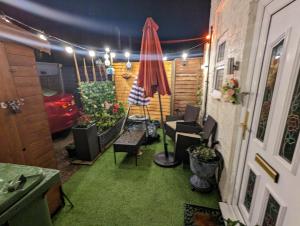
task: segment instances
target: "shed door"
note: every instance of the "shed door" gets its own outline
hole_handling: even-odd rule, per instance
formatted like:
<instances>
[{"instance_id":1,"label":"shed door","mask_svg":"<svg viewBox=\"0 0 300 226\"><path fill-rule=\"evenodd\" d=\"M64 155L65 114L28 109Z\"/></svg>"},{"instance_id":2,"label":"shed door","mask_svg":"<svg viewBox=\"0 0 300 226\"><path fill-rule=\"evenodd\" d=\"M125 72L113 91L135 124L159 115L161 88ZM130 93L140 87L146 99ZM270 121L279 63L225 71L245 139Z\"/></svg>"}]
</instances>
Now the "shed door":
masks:
<instances>
[{"instance_id":1,"label":"shed door","mask_svg":"<svg viewBox=\"0 0 300 226\"><path fill-rule=\"evenodd\" d=\"M259 73L260 78L251 128L247 158L243 177L243 181L241 195L239 199L239 207L247 225L278 226L298 226L300 221L300 197L299 193L300 185L299 159L300 155L300 143L299 139L300 119L300 25L299 20L300 4L300 0L296 0L289 4L284 6L280 6L282 0L275 0L266 7L261 34L267 34L267 38L265 44L261 45L264 50L264 57L257 56L257 59L262 59L256 64L259 69L255 68L255 73Z\"/></svg>"}]
</instances>

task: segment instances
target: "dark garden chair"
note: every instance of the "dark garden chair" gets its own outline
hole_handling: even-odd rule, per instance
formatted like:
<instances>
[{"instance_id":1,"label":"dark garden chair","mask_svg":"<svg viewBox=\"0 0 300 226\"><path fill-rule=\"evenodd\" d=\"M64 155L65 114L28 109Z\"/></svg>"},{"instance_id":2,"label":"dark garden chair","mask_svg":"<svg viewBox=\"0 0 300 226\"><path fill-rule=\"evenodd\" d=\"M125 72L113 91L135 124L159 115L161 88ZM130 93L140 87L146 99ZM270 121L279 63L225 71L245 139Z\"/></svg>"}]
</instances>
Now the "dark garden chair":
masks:
<instances>
[{"instance_id":1,"label":"dark garden chair","mask_svg":"<svg viewBox=\"0 0 300 226\"><path fill-rule=\"evenodd\" d=\"M181 131L190 128L184 128L186 127L193 126L197 125L196 121L198 120L199 112L200 112L200 108L195 106L189 105L187 105L186 108L185 113L182 115L178 116L167 116L166 119L165 127L166 131L166 134L175 142L176 131L180 130Z\"/></svg>"},{"instance_id":2,"label":"dark garden chair","mask_svg":"<svg viewBox=\"0 0 300 226\"><path fill-rule=\"evenodd\" d=\"M217 122L210 116L209 115L204 123L204 125L202 129L199 125L197 126L183 126L184 130L182 132L180 126L178 127L179 131L176 132L175 137L175 157L177 161L183 162L184 166L189 164L189 156L187 151L187 148L193 145L200 145L201 143L207 145L210 143L212 144L215 143L215 139L217 128Z\"/></svg>"}]
</instances>

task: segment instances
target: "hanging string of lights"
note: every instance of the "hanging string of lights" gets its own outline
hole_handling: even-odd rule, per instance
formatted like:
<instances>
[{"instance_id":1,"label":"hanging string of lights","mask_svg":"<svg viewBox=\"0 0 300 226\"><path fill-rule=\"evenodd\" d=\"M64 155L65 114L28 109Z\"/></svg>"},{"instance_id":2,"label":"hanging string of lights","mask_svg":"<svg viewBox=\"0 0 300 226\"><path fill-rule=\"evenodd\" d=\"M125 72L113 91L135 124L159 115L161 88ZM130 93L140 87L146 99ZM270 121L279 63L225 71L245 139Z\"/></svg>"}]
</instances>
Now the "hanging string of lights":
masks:
<instances>
[{"instance_id":1,"label":"hanging string of lights","mask_svg":"<svg viewBox=\"0 0 300 226\"><path fill-rule=\"evenodd\" d=\"M81 50L81 54L90 56L92 59L92 64L94 64L94 60L96 56L103 55L104 59L104 64L108 67L112 65L113 61L117 56L117 52L112 52L109 47L104 48L104 52L102 48L91 48L68 41L65 40L53 35L46 33L43 31L35 28L19 20L14 18L7 15L1 10L1 19L8 23L12 23L12 22L25 28L32 31L34 33L42 40L47 41L54 41L63 44L64 48L63 49L69 54L75 55L76 49L80 49L84 51L83 53ZM190 51L199 47L207 43L210 39L209 34L208 36L192 38L188 39L170 40L161 41L162 44L171 44L187 42L205 40L190 48L183 51L181 56L185 61L189 55L188 55ZM130 58L131 54L129 51L125 51L124 56L127 61L126 67L131 67ZM174 53L166 53L162 60L168 60L168 56L174 55ZM96 65L97 63L99 61L96 61Z\"/></svg>"}]
</instances>

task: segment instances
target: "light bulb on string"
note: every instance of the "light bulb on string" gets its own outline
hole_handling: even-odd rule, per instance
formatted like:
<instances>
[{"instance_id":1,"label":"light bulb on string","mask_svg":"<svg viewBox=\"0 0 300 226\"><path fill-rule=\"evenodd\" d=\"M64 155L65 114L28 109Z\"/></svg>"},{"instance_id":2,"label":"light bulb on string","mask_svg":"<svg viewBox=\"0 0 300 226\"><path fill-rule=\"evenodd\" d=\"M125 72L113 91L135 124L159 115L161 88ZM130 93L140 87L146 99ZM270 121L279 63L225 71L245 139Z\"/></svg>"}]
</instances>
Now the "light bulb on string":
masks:
<instances>
[{"instance_id":1,"label":"light bulb on string","mask_svg":"<svg viewBox=\"0 0 300 226\"><path fill-rule=\"evenodd\" d=\"M47 37L43 34L39 34L38 37L42 40L47 41Z\"/></svg>"},{"instance_id":2,"label":"light bulb on string","mask_svg":"<svg viewBox=\"0 0 300 226\"><path fill-rule=\"evenodd\" d=\"M66 45L65 50L68 54L72 54L74 51L72 47L68 46L67 47Z\"/></svg>"},{"instance_id":3,"label":"light bulb on string","mask_svg":"<svg viewBox=\"0 0 300 226\"><path fill-rule=\"evenodd\" d=\"M105 50L106 53L109 53L110 52L110 48L108 47L106 47Z\"/></svg>"},{"instance_id":4,"label":"light bulb on string","mask_svg":"<svg viewBox=\"0 0 300 226\"><path fill-rule=\"evenodd\" d=\"M1 16L1 17L5 22L10 23L12 22L5 17L7 16Z\"/></svg>"},{"instance_id":5,"label":"light bulb on string","mask_svg":"<svg viewBox=\"0 0 300 226\"><path fill-rule=\"evenodd\" d=\"M94 56L95 58L96 54L94 50L89 50L89 56L93 58Z\"/></svg>"},{"instance_id":6,"label":"light bulb on string","mask_svg":"<svg viewBox=\"0 0 300 226\"><path fill-rule=\"evenodd\" d=\"M183 52L182 57L183 60L187 60L188 54L185 52Z\"/></svg>"},{"instance_id":7,"label":"light bulb on string","mask_svg":"<svg viewBox=\"0 0 300 226\"><path fill-rule=\"evenodd\" d=\"M130 52L127 51L124 53L125 57L129 59L130 55Z\"/></svg>"},{"instance_id":8,"label":"light bulb on string","mask_svg":"<svg viewBox=\"0 0 300 226\"><path fill-rule=\"evenodd\" d=\"M163 56L163 61L167 61L168 60L167 56Z\"/></svg>"}]
</instances>

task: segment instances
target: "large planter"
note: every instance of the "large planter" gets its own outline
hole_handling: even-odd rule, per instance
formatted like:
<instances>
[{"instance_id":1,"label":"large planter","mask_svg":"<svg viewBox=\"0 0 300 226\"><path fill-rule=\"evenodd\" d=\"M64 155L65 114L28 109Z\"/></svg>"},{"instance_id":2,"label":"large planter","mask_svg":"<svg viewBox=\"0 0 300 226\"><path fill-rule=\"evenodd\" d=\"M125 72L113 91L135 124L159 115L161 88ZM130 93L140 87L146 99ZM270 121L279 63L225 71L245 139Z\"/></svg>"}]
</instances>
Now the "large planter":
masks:
<instances>
[{"instance_id":1,"label":"large planter","mask_svg":"<svg viewBox=\"0 0 300 226\"><path fill-rule=\"evenodd\" d=\"M123 123L125 119L125 117L122 117L114 126L101 133L98 133L98 136L100 148L101 152L103 152L107 146L109 144L118 136L121 130Z\"/></svg>"},{"instance_id":2,"label":"large planter","mask_svg":"<svg viewBox=\"0 0 300 226\"><path fill-rule=\"evenodd\" d=\"M76 151L76 158L80 160L87 161L92 161L96 158L99 153L99 146L97 134L97 128L95 124L93 124L86 128L82 128L75 126L72 129Z\"/></svg>"},{"instance_id":3,"label":"large planter","mask_svg":"<svg viewBox=\"0 0 300 226\"><path fill-rule=\"evenodd\" d=\"M190 164L191 171L195 174L190 178L190 182L193 188L201 192L208 192L212 191L216 170L217 169L219 164L219 160L208 162L199 161L199 159L191 154L190 150L189 152Z\"/></svg>"}]
</instances>

